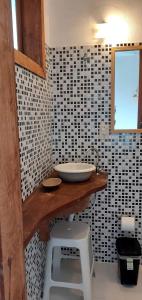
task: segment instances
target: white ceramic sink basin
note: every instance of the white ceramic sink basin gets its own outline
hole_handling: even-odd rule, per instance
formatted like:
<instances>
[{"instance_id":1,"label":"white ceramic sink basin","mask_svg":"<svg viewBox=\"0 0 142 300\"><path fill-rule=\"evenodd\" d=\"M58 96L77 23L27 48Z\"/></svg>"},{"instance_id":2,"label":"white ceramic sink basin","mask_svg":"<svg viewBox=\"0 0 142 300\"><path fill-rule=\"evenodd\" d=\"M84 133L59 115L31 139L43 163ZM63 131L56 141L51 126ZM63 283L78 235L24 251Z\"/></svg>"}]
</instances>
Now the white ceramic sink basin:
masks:
<instances>
[{"instance_id":1,"label":"white ceramic sink basin","mask_svg":"<svg viewBox=\"0 0 142 300\"><path fill-rule=\"evenodd\" d=\"M58 171L60 178L61 178L65 181L72 182L81 182L87 180L91 175L92 171L95 171L96 169L96 167L94 165L86 163L62 163L64 164L60 164L54 167L55 170Z\"/></svg>"}]
</instances>

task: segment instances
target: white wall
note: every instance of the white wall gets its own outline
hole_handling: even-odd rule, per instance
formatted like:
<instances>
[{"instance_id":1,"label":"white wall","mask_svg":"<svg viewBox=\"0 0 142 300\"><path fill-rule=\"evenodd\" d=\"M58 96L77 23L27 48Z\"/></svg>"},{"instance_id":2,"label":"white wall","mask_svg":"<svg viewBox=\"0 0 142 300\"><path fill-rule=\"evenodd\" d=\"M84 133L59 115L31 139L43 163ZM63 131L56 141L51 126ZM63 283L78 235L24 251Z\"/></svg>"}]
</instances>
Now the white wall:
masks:
<instances>
[{"instance_id":1,"label":"white wall","mask_svg":"<svg viewBox=\"0 0 142 300\"><path fill-rule=\"evenodd\" d=\"M101 23L108 20L106 19L111 15L115 15L120 16L124 18L128 24L129 31L129 35L125 41L139 42L142 41L142 19L141 15L142 9L142 0L45 0L45 27L46 41L49 46L56 47L63 46L95 44L94 35L94 23Z\"/></svg>"}]
</instances>

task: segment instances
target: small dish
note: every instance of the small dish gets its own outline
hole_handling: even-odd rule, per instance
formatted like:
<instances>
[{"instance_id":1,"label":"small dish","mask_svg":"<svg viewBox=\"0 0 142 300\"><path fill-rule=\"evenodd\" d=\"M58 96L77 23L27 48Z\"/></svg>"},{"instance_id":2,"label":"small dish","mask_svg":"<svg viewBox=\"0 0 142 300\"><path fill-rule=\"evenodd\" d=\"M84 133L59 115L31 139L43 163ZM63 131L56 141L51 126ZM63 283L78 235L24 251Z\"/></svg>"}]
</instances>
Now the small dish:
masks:
<instances>
[{"instance_id":1,"label":"small dish","mask_svg":"<svg viewBox=\"0 0 142 300\"><path fill-rule=\"evenodd\" d=\"M49 190L56 189L62 182L63 181L59 178L46 178L48 179L44 179L42 182L42 186L46 189L51 189Z\"/></svg>"}]
</instances>

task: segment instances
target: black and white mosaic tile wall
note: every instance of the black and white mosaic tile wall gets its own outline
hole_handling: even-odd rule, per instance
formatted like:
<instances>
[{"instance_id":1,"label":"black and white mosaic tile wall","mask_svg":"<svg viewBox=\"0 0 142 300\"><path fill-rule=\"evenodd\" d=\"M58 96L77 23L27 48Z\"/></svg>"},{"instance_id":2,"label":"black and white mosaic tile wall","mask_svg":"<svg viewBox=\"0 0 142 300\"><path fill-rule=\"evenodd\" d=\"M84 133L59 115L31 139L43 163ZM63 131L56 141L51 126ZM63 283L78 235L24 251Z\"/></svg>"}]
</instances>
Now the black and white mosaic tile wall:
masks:
<instances>
[{"instance_id":1,"label":"black and white mosaic tile wall","mask_svg":"<svg viewBox=\"0 0 142 300\"><path fill-rule=\"evenodd\" d=\"M51 49L50 54L52 58L53 103L54 107L54 122L53 126L54 146L54 163L69 161L77 161L81 159L88 148L92 143L99 151L100 159L99 166L109 173L108 181L108 186L106 190L98 193L92 198L92 202L87 210L80 214L76 215L76 219L84 220L90 223L92 231L93 248L96 260L107 262L112 262L116 260L115 242L117 237L121 235L120 226L120 215L135 215L136 219L136 229L135 233L142 246L142 136L139 134L119 134L113 135L110 133L111 111L111 45L94 45L96 46L70 47L66 47ZM85 159L94 164L96 160L95 154L92 151Z\"/></svg>"},{"instance_id":2,"label":"black and white mosaic tile wall","mask_svg":"<svg viewBox=\"0 0 142 300\"><path fill-rule=\"evenodd\" d=\"M51 87L50 68L50 62L47 48L47 68L48 72L47 79L45 80L18 66L16 66L17 101L19 124L20 151L21 173L21 181L22 195L23 201L28 196L39 183L50 171L52 167L52 138L51 134L52 112L52 99L51 95L52 91ZM25 251L26 272L27 280L27 288L28 300L37 300L41 299L41 292L42 288L46 245L40 241L37 233L27 247Z\"/></svg>"}]
</instances>

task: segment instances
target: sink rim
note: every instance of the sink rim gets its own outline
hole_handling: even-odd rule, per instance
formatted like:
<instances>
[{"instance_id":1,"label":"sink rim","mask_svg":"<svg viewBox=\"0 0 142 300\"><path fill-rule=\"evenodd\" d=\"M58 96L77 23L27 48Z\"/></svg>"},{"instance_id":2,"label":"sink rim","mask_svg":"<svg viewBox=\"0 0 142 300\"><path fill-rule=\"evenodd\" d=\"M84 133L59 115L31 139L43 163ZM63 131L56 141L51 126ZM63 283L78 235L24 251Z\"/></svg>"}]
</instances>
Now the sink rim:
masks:
<instances>
[{"instance_id":1,"label":"sink rim","mask_svg":"<svg viewBox=\"0 0 142 300\"><path fill-rule=\"evenodd\" d=\"M54 170L62 173L69 173L67 174L76 173L86 173L91 172L96 170L96 169L95 165L87 163L82 162L80 163L73 162L70 162L66 163L62 163L55 166L54 165ZM76 169L78 168L73 168L74 167L76 166L77 167L77 165L80 166L82 165L83 166L87 168L78 169L80 168ZM71 168L73 169L69 169L65 167L73 167Z\"/></svg>"}]
</instances>

